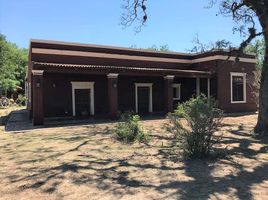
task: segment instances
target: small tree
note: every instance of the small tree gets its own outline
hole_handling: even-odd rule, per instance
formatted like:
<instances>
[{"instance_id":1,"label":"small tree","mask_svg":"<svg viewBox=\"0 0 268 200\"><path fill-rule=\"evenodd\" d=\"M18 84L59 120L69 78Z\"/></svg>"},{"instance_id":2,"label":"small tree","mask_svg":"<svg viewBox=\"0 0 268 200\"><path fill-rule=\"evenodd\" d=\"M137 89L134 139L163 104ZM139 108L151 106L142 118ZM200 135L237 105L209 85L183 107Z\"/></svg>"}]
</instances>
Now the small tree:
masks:
<instances>
[{"instance_id":1,"label":"small tree","mask_svg":"<svg viewBox=\"0 0 268 200\"><path fill-rule=\"evenodd\" d=\"M148 142L150 138L148 134L145 133L139 123L140 121L140 117L139 115L135 115L129 112L128 112L121 114L121 122L119 122L113 131L114 135L115 135L116 139L125 143L132 143L136 141L143 142Z\"/></svg>"},{"instance_id":2,"label":"small tree","mask_svg":"<svg viewBox=\"0 0 268 200\"><path fill-rule=\"evenodd\" d=\"M188 101L178 106L174 113L169 114L168 117L169 122L166 126L168 131L174 134L176 143L181 153L182 150L184 156L188 158L200 158L207 157L211 152L215 144L218 143L221 137L219 136L215 136L215 132L219 128L223 113L222 110L218 109L214 100L208 98L203 95L193 98Z\"/></svg>"}]
</instances>

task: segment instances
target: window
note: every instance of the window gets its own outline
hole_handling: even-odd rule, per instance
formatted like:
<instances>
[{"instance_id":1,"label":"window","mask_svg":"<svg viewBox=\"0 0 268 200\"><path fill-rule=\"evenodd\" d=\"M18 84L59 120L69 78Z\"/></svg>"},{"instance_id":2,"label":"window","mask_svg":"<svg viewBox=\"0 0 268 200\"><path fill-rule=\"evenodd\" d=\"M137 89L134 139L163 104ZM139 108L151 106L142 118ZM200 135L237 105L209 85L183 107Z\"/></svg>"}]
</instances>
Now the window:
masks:
<instances>
[{"instance_id":1,"label":"window","mask_svg":"<svg viewBox=\"0 0 268 200\"><path fill-rule=\"evenodd\" d=\"M173 84L173 100L180 100L181 98L180 92L180 88L181 84Z\"/></svg>"},{"instance_id":2,"label":"window","mask_svg":"<svg viewBox=\"0 0 268 200\"><path fill-rule=\"evenodd\" d=\"M246 74L244 73L231 73L231 103L246 103Z\"/></svg>"}]
</instances>

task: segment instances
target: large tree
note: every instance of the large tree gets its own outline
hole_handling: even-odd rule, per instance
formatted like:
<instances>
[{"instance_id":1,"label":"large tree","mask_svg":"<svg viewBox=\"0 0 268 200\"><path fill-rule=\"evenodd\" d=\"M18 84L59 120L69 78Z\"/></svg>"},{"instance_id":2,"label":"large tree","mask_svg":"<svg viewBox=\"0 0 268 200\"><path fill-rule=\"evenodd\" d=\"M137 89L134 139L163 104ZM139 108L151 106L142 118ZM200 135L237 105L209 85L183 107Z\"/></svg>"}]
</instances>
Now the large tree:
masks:
<instances>
[{"instance_id":1,"label":"large tree","mask_svg":"<svg viewBox=\"0 0 268 200\"><path fill-rule=\"evenodd\" d=\"M246 35L246 39L241 42L239 50L242 53L246 47L250 44L252 40L259 36L263 36L265 44L265 49L263 65L261 71L260 91L259 100L259 108L258 119L257 123L255 127L255 132L259 134L268 135L268 0L208 0L211 5L219 5L221 14L226 16L230 16L236 22L237 26L233 27L235 31L239 31L241 34ZM140 31L142 26L145 24L148 19L147 10L147 0L125 0L125 4L124 7L125 11L122 16L122 25L126 26L130 26L134 21L141 21L140 26L135 30ZM256 23L258 20L262 29L258 32L256 27Z\"/></svg>"},{"instance_id":2,"label":"large tree","mask_svg":"<svg viewBox=\"0 0 268 200\"><path fill-rule=\"evenodd\" d=\"M7 93L11 93L17 90L18 87L22 88L23 92L25 79L27 62L28 58L27 56L28 52L27 49L23 49L19 48L18 47L17 45L6 40L6 37L2 34L0 34L0 95L7 95Z\"/></svg>"}]
</instances>

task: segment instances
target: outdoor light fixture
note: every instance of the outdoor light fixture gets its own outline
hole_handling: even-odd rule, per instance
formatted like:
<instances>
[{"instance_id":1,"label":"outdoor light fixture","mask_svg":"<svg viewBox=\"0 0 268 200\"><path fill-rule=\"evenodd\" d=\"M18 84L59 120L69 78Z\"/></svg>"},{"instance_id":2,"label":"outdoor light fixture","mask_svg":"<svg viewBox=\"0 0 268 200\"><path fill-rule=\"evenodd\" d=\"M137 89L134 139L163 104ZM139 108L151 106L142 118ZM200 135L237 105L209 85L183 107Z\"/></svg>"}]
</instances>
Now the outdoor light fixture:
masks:
<instances>
[{"instance_id":1,"label":"outdoor light fixture","mask_svg":"<svg viewBox=\"0 0 268 200\"><path fill-rule=\"evenodd\" d=\"M36 86L38 88L40 88L41 85L40 80L41 79L37 79Z\"/></svg>"},{"instance_id":2,"label":"outdoor light fixture","mask_svg":"<svg viewBox=\"0 0 268 200\"><path fill-rule=\"evenodd\" d=\"M54 88L56 88L56 83L53 83L52 86Z\"/></svg>"},{"instance_id":3,"label":"outdoor light fixture","mask_svg":"<svg viewBox=\"0 0 268 200\"><path fill-rule=\"evenodd\" d=\"M116 88L117 88L117 82L115 80L113 83L113 87Z\"/></svg>"}]
</instances>

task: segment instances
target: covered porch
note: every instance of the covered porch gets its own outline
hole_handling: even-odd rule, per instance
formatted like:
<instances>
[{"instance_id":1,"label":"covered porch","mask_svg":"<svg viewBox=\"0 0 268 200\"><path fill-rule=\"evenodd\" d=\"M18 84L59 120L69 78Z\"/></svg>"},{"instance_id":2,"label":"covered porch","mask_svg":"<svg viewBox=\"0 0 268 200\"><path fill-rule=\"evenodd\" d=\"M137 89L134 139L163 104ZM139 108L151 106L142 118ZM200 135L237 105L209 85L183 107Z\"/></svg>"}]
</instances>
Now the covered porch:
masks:
<instances>
[{"instance_id":1,"label":"covered porch","mask_svg":"<svg viewBox=\"0 0 268 200\"><path fill-rule=\"evenodd\" d=\"M206 71L154 68L107 66L85 65L42 63L34 62L35 70L32 70L32 100L33 106L32 113L34 125L40 125L44 123L44 118L55 117L96 117L101 116L112 119L117 119L119 112L132 111L141 115L163 115L172 111L177 104L187 100L194 95L198 95L202 92L208 96L216 96L216 88L213 82L215 78L213 77L211 72Z\"/></svg>"}]
</instances>

